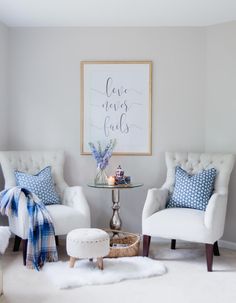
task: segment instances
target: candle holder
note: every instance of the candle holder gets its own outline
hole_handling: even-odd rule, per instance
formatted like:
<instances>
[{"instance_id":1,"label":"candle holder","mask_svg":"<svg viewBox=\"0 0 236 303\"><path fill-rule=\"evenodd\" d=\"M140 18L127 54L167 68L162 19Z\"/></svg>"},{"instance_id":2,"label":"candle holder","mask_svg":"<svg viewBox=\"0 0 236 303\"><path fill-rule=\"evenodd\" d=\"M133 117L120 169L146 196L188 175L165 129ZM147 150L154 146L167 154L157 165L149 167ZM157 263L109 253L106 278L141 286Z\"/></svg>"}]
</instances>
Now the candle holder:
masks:
<instances>
[{"instance_id":1,"label":"candle holder","mask_svg":"<svg viewBox=\"0 0 236 303\"><path fill-rule=\"evenodd\" d=\"M115 184L115 177L113 176L109 176L107 179L107 184L111 186L114 186Z\"/></svg>"}]
</instances>

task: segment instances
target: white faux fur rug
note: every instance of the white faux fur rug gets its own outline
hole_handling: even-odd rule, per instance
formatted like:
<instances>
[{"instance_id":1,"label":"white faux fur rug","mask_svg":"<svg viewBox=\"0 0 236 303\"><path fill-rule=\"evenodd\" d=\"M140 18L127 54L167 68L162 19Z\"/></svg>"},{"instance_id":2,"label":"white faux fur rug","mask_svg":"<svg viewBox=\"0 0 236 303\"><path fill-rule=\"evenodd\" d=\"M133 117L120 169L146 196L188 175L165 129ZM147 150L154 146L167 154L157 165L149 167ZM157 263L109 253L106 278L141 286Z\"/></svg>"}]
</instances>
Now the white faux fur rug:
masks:
<instances>
[{"instance_id":1,"label":"white faux fur rug","mask_svg":"<svg viewBox=\"0 0 236 303\"><path fill-rule=\"evenodd\" d=\"M166 269L162 262L143 257L127 257L123 258L112 259L106 258L104 260L104 271L100 270L96 267L96 263L90 262L87 260L81 260L77 261L74 268L69 268L69 262L64 262L46 263L43 270L50 279L53 284L60 288L72 288L87 285L94 285L114 283L130 279L137 279L163 275L166 271Z\"/></svg>"}]
</instances>

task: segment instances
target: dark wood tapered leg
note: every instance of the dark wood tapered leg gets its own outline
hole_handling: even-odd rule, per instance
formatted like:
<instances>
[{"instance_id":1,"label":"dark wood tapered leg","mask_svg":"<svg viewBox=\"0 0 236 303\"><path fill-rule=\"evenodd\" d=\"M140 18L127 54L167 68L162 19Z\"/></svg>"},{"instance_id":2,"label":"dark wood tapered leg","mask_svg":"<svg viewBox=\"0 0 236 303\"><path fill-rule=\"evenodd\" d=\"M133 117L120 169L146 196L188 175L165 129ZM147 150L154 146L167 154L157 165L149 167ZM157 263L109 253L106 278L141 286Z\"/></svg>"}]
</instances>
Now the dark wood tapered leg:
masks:
<instances>
[{"instance_id":1,"label":"dark wood tapered leg","mask_svg":"<svg viewBox=\"0 0 236 303\"><path fill-rule=\"evenodd\" d=\"M13 250L14 252L19 251L20 244L21 242L21 238L19 236L15 235L14 245Z\"/></svg>"},{"instance_id":2,"label":"dark wood tapered leg","mask_svg":"<svg viewBox=\"0 0 236 303\"><path fill-rule=\"evenodd\" d=\"M26 266L26 262L27 252L27 248L28 240L26 239L23 240L22 238L23 250L23 262L24 266Z\"/></svg>"},{"instance_id":3,"label":"dark wood tapered leg","mask_svg":"<svg viewBox=\"0 0 236 303\"><path fill-rule=\"evenodd\" d=\"M149 253L150 242L151 240L151 236L147 235L143 235L143 255L144 257L148 257Z\"/></svg>"},{"instance_id":4,"label":"dark wood tapered leg","mask_svg":"<svg viewBox=\"0 0 236 303\"><path fill-rule=\"evenodd\" d=\"M218 246L218 242L216 241L214 244L213 248L214 256L220 256L220 254Z\"/></svg>"},{"instance_id":5,"label":"dark wood tapered leg","mask_svg":"<svg viewBox=\"0 0 236 303\"><path fill-rule=\"evenodd\" d=\"M59 237L57 236L55 236L55 240L56 246L59 246Z\"/></svg>"},{"instance_id":6,"label":"dark wood tapered leg","mask_svg":"<svg viewBox=\"0 0 236 303\"><path fill-rule=\"evenodd\" d=\"M173 239L171 241L171 249L174 249L172 250L176 249L176 241L177 240Z\"/></svg>"},{"instance_id":7,"label":"dark wood tapered leg","mask_svg":"<svg viewBox=\"0 0 236 303\"><path fill-rule=\"evenodd\" d=\"M208 272L211 272L212 271L213 257L213 244L205 244L206 251L206 255L207 267Z\"/></svg>"}]
</instances>

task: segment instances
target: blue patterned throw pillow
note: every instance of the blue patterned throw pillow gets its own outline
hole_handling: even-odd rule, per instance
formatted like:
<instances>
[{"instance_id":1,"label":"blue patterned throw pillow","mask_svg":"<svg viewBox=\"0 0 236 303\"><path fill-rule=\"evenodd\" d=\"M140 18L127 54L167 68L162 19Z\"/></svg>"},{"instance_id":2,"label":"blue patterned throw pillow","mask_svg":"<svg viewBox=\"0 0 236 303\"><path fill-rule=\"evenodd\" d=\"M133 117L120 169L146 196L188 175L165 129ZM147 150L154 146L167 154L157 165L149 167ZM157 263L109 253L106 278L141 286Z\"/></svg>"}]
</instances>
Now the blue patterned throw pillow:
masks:
<instances>
[{"instance_id":1,"label":"blue patterned throw pillow","mask_svg":"<svg viewBox=\"0 0 236 303\"><path fill-rule=\"evenodd\" d=\"M174 189L167 204L167 208L173 208L177 207L188 208L196 209L205 211L206 207L211 196L214 188L214 184L217 172L215 168L207 169L209 170L204 170L196 174L192 175L189 174L184 170L181 167L177 166L175 176L176 177Z\"/></svg>"},{"instance_id":2,"label":"blue patterned throw pillow","mask_svg":"<svg viewBox=\"0 0 236 303\"><path fill-rule=\"evenodd\" d=\"M55 204L59 204L60 203L60 199L54 188L54 184L51 172L51 168L52 167L48 166L35 175L28 174L24 172L16 171L15 172L16 181L16 185L22 187L26 188L37 195L45 205Z\"/></svg>"}]
</instances>

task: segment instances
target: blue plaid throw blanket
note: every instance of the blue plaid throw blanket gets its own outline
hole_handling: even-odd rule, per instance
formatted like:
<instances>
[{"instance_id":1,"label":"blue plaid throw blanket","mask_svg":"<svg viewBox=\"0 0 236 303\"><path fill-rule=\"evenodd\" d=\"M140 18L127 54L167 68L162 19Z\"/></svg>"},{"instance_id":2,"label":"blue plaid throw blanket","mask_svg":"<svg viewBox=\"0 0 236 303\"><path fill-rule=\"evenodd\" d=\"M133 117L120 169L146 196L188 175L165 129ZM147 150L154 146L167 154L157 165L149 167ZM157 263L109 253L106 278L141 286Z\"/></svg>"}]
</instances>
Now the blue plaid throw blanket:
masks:
<instances>
[{"instance_id":1,"label":"blue plaid throw blanket","mask_svg":"<svg viewBox=\"0 0 236 303\"><path fill-rule=\"evenodd\" d=\"M27 250L27 255L26 264L28 268L34 268L38 270L43 266L44 262L50 262L57 261L58 259L57 251L55 241L55 235L53 223L51 218L45 206L37 196L28 190L17 186L9 189L3 190L0 194L0 211L2 215L13 216L18 216L18 206L20 199L24 199L27 206L29 217L29 228Z\"/></svg>"}]
</instances>

